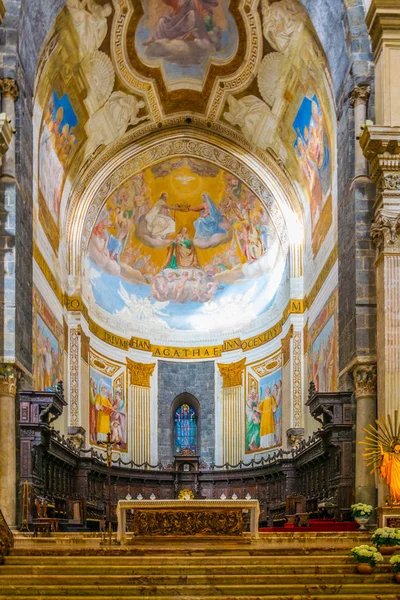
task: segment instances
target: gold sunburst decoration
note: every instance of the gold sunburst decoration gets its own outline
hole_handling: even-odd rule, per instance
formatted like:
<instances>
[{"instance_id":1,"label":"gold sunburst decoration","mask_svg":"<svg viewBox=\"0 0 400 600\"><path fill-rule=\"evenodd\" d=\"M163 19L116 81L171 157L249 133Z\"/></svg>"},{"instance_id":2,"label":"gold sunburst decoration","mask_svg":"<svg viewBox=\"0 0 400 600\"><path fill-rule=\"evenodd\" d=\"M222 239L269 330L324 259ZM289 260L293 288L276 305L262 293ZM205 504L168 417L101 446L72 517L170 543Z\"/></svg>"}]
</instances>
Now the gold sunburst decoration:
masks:
<instances>
[{"instance_id":1,"label":"gold sunburst decoration","mask_svg":"<svg viewBox=\"0 0 400 600\"><path fill-rule=\"evenodd\" d=\"M372 467L371 474L378 470L380 475L385 481L390 491L391 502L395 504L400 504L400 425L398 411L394 410L394 420L390 414L375 421L375 426L371 424L363 430L367 435L364 441L358 442L365 446L364 456L368 467Z\"/></svg>"},{"instance_id":2,"label":"gold sunburst decoration","mask_svg":"<svg viewBox=\"0 0 400 600\"><path fill-rule=\"evenodd\" d=\"M179 492L178 499L183 500L193 500L194 498L194 494L191 490L187 489L183 489Z\"/></svg>"}]
</instances>

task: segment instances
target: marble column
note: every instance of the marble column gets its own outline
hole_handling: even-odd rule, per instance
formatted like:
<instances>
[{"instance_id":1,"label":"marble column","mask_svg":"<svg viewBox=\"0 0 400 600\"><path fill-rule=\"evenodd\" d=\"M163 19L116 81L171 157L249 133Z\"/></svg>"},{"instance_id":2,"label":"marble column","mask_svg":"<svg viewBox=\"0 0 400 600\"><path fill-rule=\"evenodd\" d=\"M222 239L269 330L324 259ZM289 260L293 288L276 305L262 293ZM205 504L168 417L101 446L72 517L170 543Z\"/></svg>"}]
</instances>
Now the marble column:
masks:
<instances>
[{"instance_id":1,"label":"marble column","mask_svg":"<svg viewBox=\"0 0 400 600\"><path fill-rule=\"evenodd\" d=\"M366 436L365 430L370 425L374 425L377 411L376 400L376 383L377 377L375 364L359 364L354 367L353 371L356 405L357 409L356 418L356 470L355 493L355 501L370 504L375 507L376 505L376 497L375 476L370 474L370 470L363 455L365 448L359 442L364 441Z\"/></svg>"},{"instance_id":2,"label":"marble column","mask_svg":"<svg viewBox=\"0 0 400 600\"><path fill-rule=\"evenodd\" d=\"M0 368L0 440L1 444L0 459L0 507L7 522L10 527L16 525L16 408L15 404L16 400L16 393L17 371L12 365L2 365Z\"/></svg>"},{"instance_id":3,"label":"marble column","mask_svg":"<svg viewBox=\"0 0 400 600\"><path fill-rule=\"evenodd\" d=\"M127 365L130 378L129 396L131 415L130 420L132 446L131 455L134 462L140 465L146 462L150 464L150 454L151 450L150 445L150 395L151 377L155 368L155 364L148 364L136 363L127 358Z\"/></svg>"},{"instance_id":4,"label":"marble column","mask_svg":"<svg viewBox=\"0 0 400 600\"><path fill-rule=\"evenodd\" d=\"M360 140L363 151L370 164L370 173L377 186L377 194L374 209L374 220L371 227L371 235L376 247L377 328L377 366L378 388L378 417L390 414L400 406L400 244L400 127L367 126L364 130Z\"/></svg>"},{"instance_id":5,"label":"marble column","mask_svg":"<svg viewBox=\"0 0 400 600\"><path fill-rule=\"evenodd\" d=\"M243 459L244 445L244 425L243 372L245 368L246 358L235 363L227 364L217 364L222 378L222 464L228 463L231 465L236 465Z\"/></svg>"},{"instance_id":6,"label":"marble column","mask_svg":"<svg viewBox=\"0 0 400 600\"><path fill-rule=\"evenodd\" d=\"M367 107L370 94L370 86L365 85L363 86L355 86L351 96L351 103L354 109L354 118L355 142L355 178L368 175L368 164L366 159L363 154L362 150L358 141L362 127L365 123L367 118Z\"/></svg>"},{"instance_id":7,"label":"marble column","mask_svg":"<svg viewBox=\"0 0 400 600\"><path fill-rule=\"evenodd\" d=\"M4 78L0 80L0 89L2 97L2 111L8 118L11 128L15 128L15 103L19 96L19 92L17 84L14 79ZM2 164L2 177L6 176L13 180L15 179L16 171L15 136L12 136L8 150L5 155Z\"/></svg>"}]
</instances>

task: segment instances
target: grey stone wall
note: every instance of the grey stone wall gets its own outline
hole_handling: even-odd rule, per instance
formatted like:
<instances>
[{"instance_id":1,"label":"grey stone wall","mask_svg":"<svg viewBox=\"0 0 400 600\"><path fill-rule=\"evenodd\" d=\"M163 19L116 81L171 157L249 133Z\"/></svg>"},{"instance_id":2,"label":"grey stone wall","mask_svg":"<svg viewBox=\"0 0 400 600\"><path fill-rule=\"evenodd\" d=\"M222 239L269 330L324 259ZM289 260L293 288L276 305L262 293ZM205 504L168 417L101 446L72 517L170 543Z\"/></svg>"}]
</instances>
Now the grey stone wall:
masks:
<instances>
[{"instance_id":1,"label":"grey stone wall","mask_svg":"<svg viewBox=\"0 0 400 600\"><path fill-rule=\"evenodd\" d=\"M181 362L158 361L158 450L159 458L165 466L173 461L173 420L171 412L172 405L176 397L185 392L192 394L199 401L200 411L198 424L200 439L200 453L201 460L208 464L214 462L215 434L215 365L213 361L208 361L191 363Z\"/></svg>"},{"instance_id":2,"label":"grey stone wall","mask_svg":"<svg viewBox=\"0 0 400 600\"><path fill-rule=\"evenodd\" d=\"M354 119L354 113L350 100L351 93L356 85L370 85L372 89L369 104L369 118L373 117L373 100L374 96L373 83L373 67L370 43L365 24L365 15L361 0L357 0L348 10L346 14L349 36L349 68L338 94L337 101L338 131L338 239L339 261L339 371L343 370L358 356L368 356L375 353L376 326L376 302L374 261L375 254L370 235L375 188L367 176L362 178L354 178L355 142ZM340 383L342 389L348 389L351 384L351 378L347 374Z\"/></svg>"}]
</instances>

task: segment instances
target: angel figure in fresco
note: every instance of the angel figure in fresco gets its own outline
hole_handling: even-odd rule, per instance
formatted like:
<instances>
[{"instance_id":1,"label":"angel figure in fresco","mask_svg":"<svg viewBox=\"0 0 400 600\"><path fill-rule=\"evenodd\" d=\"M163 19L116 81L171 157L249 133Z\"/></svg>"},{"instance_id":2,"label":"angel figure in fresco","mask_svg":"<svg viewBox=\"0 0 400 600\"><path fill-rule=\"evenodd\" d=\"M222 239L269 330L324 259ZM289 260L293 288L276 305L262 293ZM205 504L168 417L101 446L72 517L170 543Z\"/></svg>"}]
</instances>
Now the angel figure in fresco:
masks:
<instances>
[{"instance_id":1,"label":"angel figure in fresco","mask_svg":"<svg viewBox=\"0 0 400 600\"><path fill-rule=\"evenodd\" d=\"M148 46L159 40L175 40L192 41L198 39L214 43L210 33L214 28L213 17L213 9L219 6L218 0L161 0L165 5L170 6L172 10L169 15L160 17L149 38L143 45Z\"/></svg>"},{"instance_id":2,"label":"angel figure in fresco","mask_svg":"<svg viewBox=\"0 0 400 600\"><path fill-rule=\"evenodd\" d=\"M389 489L391 504L400 505L400 426L397 409L394 412L394 421L389 414L386 419L383 417L376 421L376 427L370 424L368 429L364 429L366 436L365 441L358 442L366 446L366 452L362 455L366 458L367 466L372 466L371 474L377 471L384 480ZM371 373L370 378L375 376ZM368 374L363 376L368 378Z\"/></svg>"},{"instance_id":3,"label":"angel figure in fresco","mask_svg":"<svg viewBox=\"0 0 400 600\"><path fill-rule=\"evenodd\" d=\"M200 212L200 217L194 222L195 232L196 230L195 238L202 239L210 238L217 234L226 234L230 226L230 225L219 211L215 204L207 193L202 193L202 203L195 207L190 208L191 211Z\"/></svg>"},{"instance_id":4,"label":"angel figure in fresco","mask_svg":"<svg viewBox=\"0 0 400 600\"><path fill-rule=\"evenodd\" d=\"M277 409L277 405L276 398L271 393L270 387L266 387L265 397L258 405L256 409L261 416L260 429L260 448L267 448L275 445L275 431L274 414Z\"/></svg>"}]
</instances>

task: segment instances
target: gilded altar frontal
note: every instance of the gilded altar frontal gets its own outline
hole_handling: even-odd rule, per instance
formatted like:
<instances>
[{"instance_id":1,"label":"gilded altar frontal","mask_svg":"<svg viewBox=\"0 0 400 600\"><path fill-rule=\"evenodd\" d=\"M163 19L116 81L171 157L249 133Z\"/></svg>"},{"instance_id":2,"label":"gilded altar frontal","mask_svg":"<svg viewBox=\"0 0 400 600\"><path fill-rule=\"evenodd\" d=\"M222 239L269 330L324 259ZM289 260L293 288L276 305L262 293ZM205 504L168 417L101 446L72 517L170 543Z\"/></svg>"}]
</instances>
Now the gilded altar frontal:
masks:
<instances>
[{"instance_id":1,"label":"gilded altar frontal","mask_svg":"<svg viewBox=\"0 0 400 600\"><path fill-rule=\"evenodd\" d=\"M298 598L336 594L344 600L394 599L400 577L400 528L400 257L400 105L396 66L400 59L400 1L391 0L0 0L0 441L0 598L133 596L204 597L217 593L251 600L264 597Z\"/></svg>"}]
</instances>

